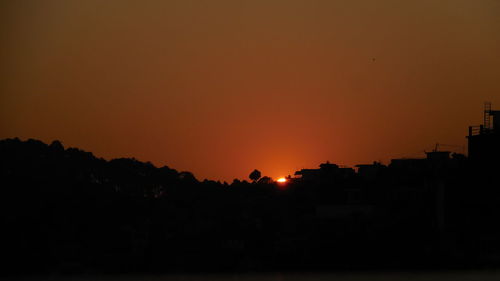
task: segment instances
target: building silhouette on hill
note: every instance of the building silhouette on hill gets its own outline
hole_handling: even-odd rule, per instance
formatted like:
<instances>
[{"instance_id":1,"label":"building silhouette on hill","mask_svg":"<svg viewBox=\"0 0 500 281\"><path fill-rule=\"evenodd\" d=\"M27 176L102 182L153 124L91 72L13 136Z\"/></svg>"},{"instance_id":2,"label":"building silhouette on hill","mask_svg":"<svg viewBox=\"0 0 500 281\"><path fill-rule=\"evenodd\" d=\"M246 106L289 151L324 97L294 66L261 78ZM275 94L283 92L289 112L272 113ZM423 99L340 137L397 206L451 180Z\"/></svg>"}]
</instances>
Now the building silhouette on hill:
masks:
<instances>
[{"instance_id":1,"label":"building silhouette on hill","mask_svg":"<svg viewBox=\"0 0 500 281\"><path fill-rule=\"evenodd\" d=\"M468 143L468 155L469 159L474 166L487 169L500 166L500 111L491 109L491 103L485 103L483 124L478 126L469 126Z\"/></svg>"}]
</instances>

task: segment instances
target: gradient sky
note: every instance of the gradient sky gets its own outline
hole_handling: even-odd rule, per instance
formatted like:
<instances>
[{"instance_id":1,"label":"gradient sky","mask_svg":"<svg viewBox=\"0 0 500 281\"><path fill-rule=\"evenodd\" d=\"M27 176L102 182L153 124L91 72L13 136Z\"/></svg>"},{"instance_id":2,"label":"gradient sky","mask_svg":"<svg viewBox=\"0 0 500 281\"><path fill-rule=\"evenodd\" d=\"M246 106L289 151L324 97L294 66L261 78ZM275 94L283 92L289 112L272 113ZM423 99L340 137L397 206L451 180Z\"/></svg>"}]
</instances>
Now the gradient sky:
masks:
<instances>
[{"instance_id":1,"label":"gradient sky","mask_svg":"<svg viewBox=\"0 0 500 281\"><path fill-rule=\"evenodd\" d=\"M392 158L421 156L437 142L462 146L466 144L467 126L481 124L483 103L487 100L500 110L500 0L415 0L339 1L291 0L211 1L45 0L4 1L0 2L0 137L36 138L46 142L58 139L67 147L78 147L105 158L130 157L193 172L198 179L228 180L246 178L255 167L271 177L284 176L302 168L313 168L325 161L346 165L382 161L386 163Z\"/></svg>"}]
</instances>

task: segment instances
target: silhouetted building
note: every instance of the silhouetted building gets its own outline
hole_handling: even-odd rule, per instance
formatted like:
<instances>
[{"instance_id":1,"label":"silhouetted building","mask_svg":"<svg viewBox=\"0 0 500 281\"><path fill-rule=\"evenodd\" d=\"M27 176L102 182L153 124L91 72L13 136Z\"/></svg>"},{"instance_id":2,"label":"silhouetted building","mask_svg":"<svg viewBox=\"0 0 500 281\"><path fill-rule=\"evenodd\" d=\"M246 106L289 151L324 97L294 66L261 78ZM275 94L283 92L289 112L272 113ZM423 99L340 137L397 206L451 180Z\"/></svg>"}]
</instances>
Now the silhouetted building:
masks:
<instances>
[{"instance_id":1,"label":"silhouetted building","mask_svg":"<svg viewBox=\"0 0 500 281\"><path fill-rule=\"evenodd\" d=\"M427 160L435 162L445 162L449 160L450 158L450 151L438 151L437 150L430 152L426 152Z\"/></svg>"},{"instance_id":2,"label":"silhouetted building","mask_svg":"<svg viewBox=\"0 0 500 281\"><path fill-rule=\"evenodd\" d=\"M484 112L484 120L483 125L477 126L469 126L468 143L468 155L471 162L477 167L498 167L500 160L500 111L491 110L491 104L486 102Z\"/></svg>"},{"instance_id":3,"label":"silhouetted building","mask_svg":"<svg viewBox=\"0 0 500 281\"><path fill-rule=\"evenodd\" d=\"M328 182L339 181L351 178L355 175L354 169L347 167L339 167L338 165L327 162L320 164L320 169L301 169L300 171L296 171L295 174L296 178L306 182L321 182L325 183Z\"/></svg>"},{"instance_id":4,"label":"silhouetted building","mask_svg":"<svg viewBox=\"0 0 500 281\"><path fill-rule=\"evenodd\" d=\"M443 176L447 171L450 167L450 163L451 159L450 154L452 153L449 151L438 151L438 145L436 145L436 149L435 150L430 152L426 152L427 159L428 163L428 167L429 171L433 173L434 175Z\"/></svg>"},{"instance_id":5,"label":"silhouetted building","mask_svg":"<svg viewBox=\"0 0 500 281\"><path fill-rule=\"evenodd\" d=\"M375 180L381 176L382 171L387 167L378 162L374 162L373 164L360 164L355 166L358 168L358 175L363 179L368 181L372 181Z\"/></svg>"},{"instance_id":6,"label":"silhouetted building","mask_svg":"<svg viewBox=\"0 0 500 281\"><path fill-rule=\"evenodd\" d=\"M405 158L401 159L392 159L388 167L392 177L400 181L407 181L413 183L421 183L424 177L427 170L427 159L423 158Z\"/></svg>"},{"instance_id":7,"label":"silhouetted building","mask_svg":"<svg viewBox=\"0 0 500 281\"><path fill-rule=\"evenodd\" d=\"M321 174L321 173L320 169L301 169L300 171L296 171L294 174L296 177L301 179L305 181L316 180L314 179L320 178Z\"/></svg>"},{"instance_id":8,"label":"silhouetted building","mask_svg":"<svg viewBox=\"0 0 500 281\"><path fill-rule=\"evenodd\" d=\"M323 181L328 179L332 179L337 173L339 169L339 166L335 164L332 164L328 162L320 164L320 169L301 169L300 171L296 171L294 175L304 181Z\"/></svg>"}]
</instances>

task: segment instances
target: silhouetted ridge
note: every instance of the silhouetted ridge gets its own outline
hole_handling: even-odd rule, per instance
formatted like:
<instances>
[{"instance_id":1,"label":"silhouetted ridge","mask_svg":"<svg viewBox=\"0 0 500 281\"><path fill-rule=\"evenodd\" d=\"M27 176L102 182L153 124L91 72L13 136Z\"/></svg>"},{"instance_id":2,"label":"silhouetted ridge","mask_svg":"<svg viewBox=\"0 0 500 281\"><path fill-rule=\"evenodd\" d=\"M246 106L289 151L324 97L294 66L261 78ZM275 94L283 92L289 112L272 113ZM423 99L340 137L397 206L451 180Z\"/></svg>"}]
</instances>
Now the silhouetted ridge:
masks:
<instances>
[{"instance_id":1,"label":"silhouetted ridge","mask_svg":"<svg viewBox=\"0 0 500 281\"><path fill-rule=\"evenodd\" d=\"M388 166L378 163L357 165L355 169L327 162L314 169L302 169L279 184L256 169L249 174L250 182L236 179L230 184L207 180L199 182L191 172L179 172L166 166L159 168L132 158L121 158L108 161L76 148L66 148L57 140L48 145L36 140L9 139L0 141L0 177L2 185L0 200L2 228L0 246L8 273L47 272L83 273L88 272L138 272L308 270L363 269L403 269L498 266L500 261L500 227L495 223L500 214L498 139L498 130L493 126L469 135L474 155L472 160L463 155L437 149L426 153L426 158L393 159Z\"/></svg>"}]
</instances>

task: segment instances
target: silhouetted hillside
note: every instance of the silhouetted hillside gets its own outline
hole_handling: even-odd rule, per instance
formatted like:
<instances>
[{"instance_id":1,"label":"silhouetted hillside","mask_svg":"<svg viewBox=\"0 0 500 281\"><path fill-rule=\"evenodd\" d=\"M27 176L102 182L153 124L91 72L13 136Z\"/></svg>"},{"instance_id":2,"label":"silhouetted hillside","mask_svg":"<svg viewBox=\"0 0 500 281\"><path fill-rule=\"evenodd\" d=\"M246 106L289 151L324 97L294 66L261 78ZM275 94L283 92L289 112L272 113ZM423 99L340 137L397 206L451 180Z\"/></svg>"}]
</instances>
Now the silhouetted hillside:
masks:
<instances>
[{"instance_id":1,"label":"silhouetted hillside","mask_svg":"<svg viewBox=\"0 0 500 281\"><path fill-rule=\"evenodd\" d=\"M424 159L395 159L387 166L377 163L357 166L357 170L323 162L318 169L303 169L285 183L276 183L256 170L249 175L253 183L237 180L230 184L211 181L197 181L193 174L124 158L107 161L75 148L65 149L58 140L49 145L36 140L7 139L0 141L1 212L2 234L0 244L8 273L99 272L135 272L306 270L414 268L428 268L496 266L500 260L500 230L495 222L500 212L496 177L480 177L484 170L472 165L465 156L438 151L430 152Z\"/></svg>"},{"instance_id":2,"label":"silhouetted hillside","mask_svg":"<svg viewBox=\"0 0 500 281\"><path fill-rule=\"evenodd\" d=\"M2 222L4 226L3 253L9 262L9 268L15 271L88 270L108 271L135 270L181 270L196 265L195 269L208 270L214 265L220 270L218 259L224 259L225 267L230 268L240 261L230 256L218 257L221 251L238 252L242 239L253 240L258 233L256 222L269 208L268 201L274 192L268 186L250 187L250 183L237 181L231 185L210 181L199 182L190 172L181 172L165 167L157 168L150 164L131 159L116 159L109 161L94 157L91 153L72 148L64 149L60 142L56 141L49 145L36 140L21 141L17 139L8 139L0 142L2 190Z\"/></svg>"}]
</instances>

